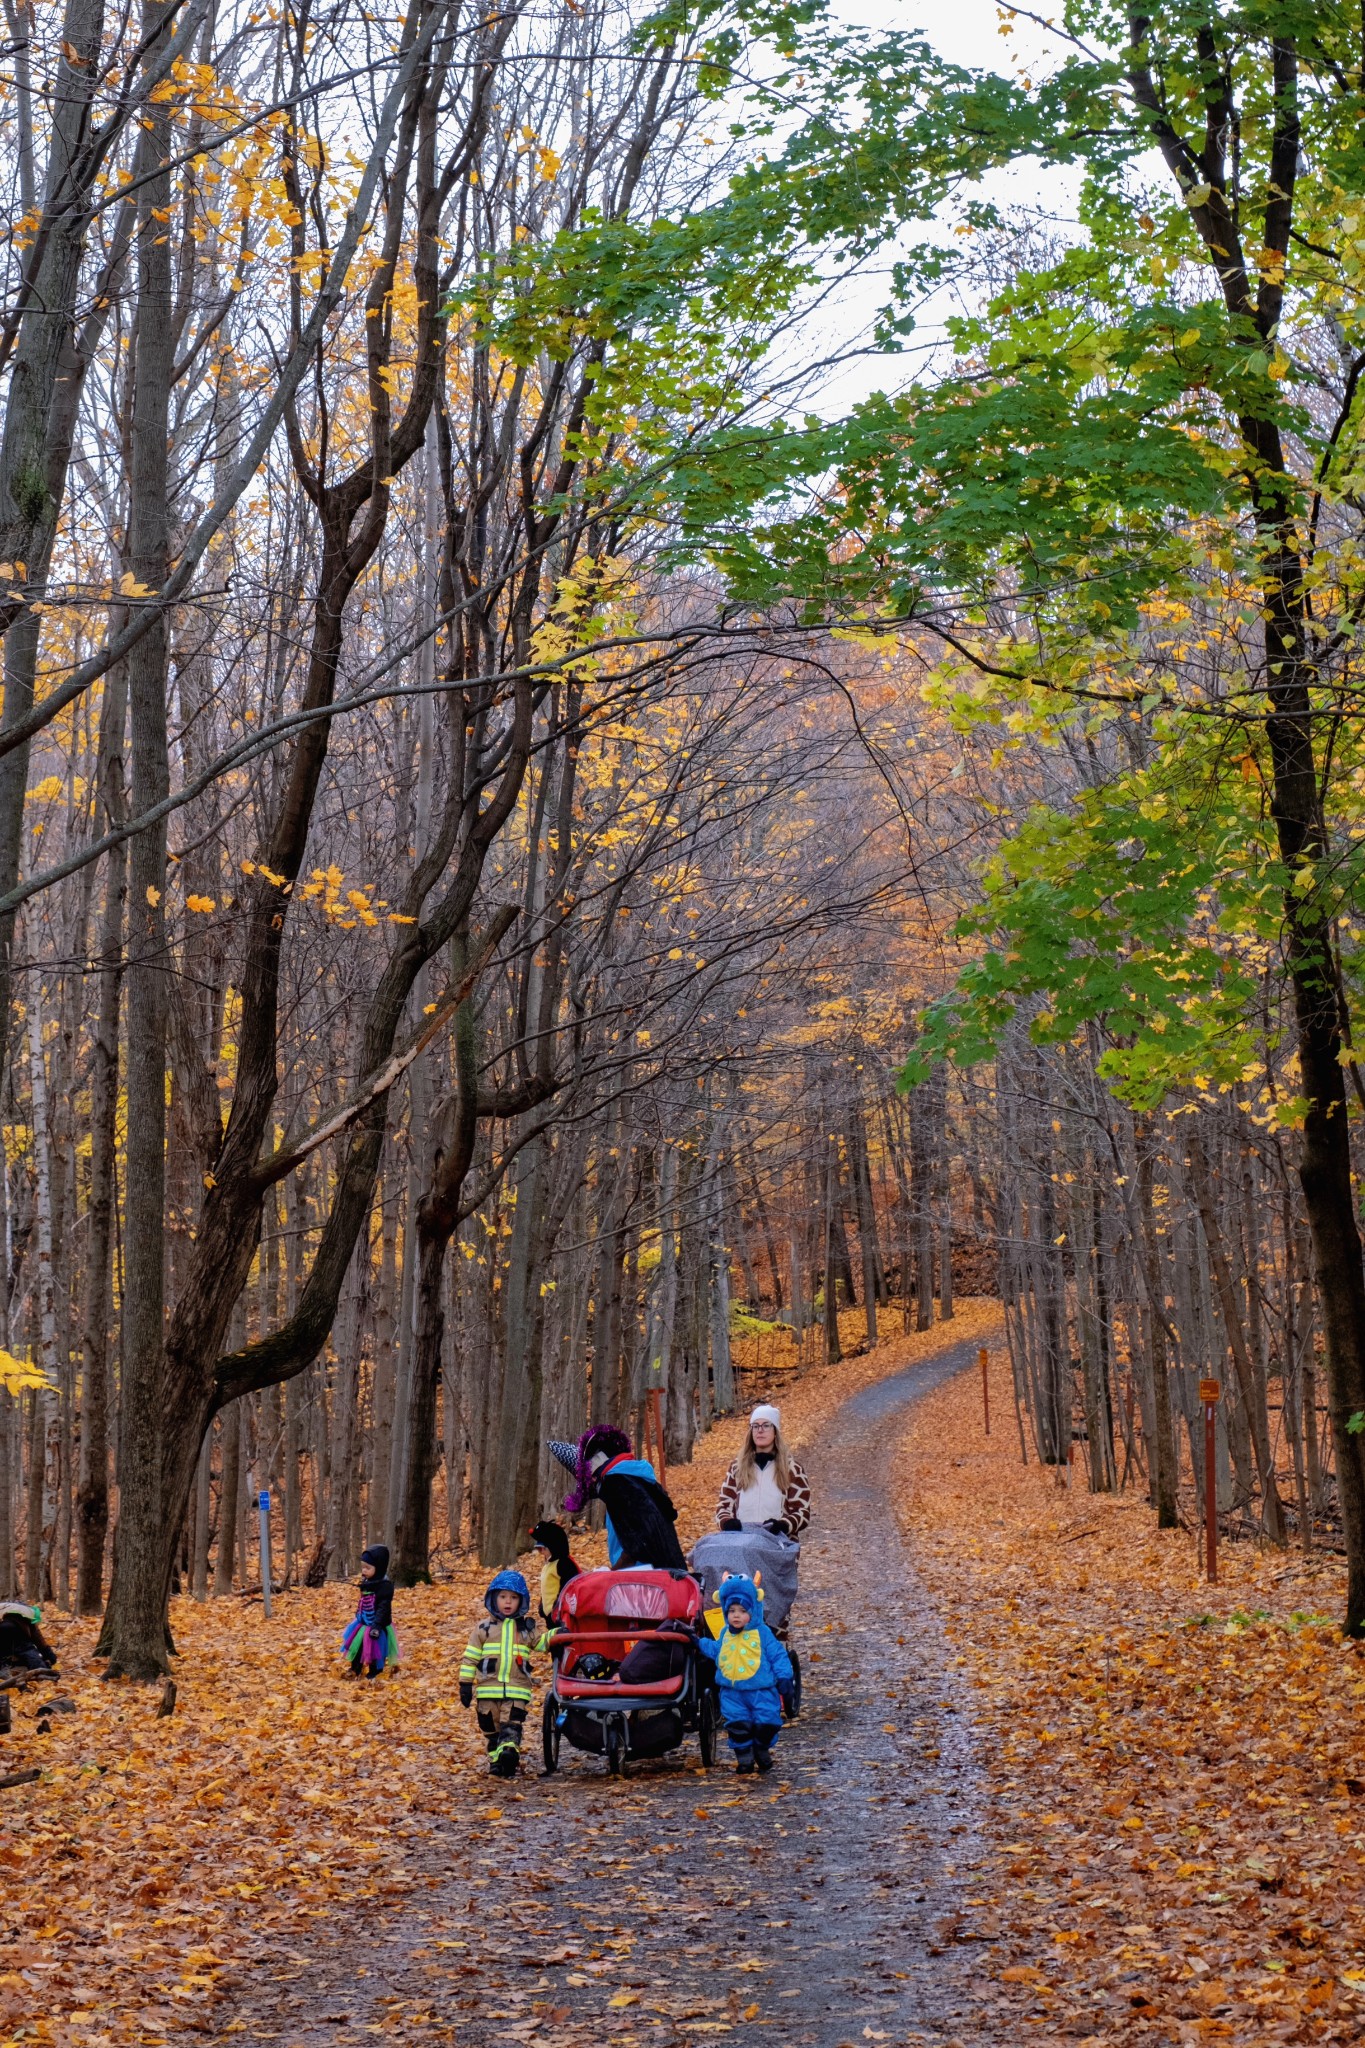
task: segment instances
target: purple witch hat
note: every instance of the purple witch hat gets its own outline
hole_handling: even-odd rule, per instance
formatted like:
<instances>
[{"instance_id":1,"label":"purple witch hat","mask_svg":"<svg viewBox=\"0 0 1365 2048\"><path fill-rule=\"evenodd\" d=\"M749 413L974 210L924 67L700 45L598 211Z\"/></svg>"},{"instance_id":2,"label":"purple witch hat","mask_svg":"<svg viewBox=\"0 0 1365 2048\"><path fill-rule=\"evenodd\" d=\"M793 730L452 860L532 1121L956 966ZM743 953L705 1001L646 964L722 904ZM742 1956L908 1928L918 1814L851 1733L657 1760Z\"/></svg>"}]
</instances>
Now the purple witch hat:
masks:
<instances>
[{"instance_id":1,"label":"purple witch hat","mask_svg":"<svg viewBox=\"0 0 1365 2048\"><path fill-rule=\"evenodd\" d=\"M562 1440L547 1439L548 1447L556 1458L574 1477L575 1485L563 1502L564 1509L572 1515L581 1512L589 1497L593 1477L592 1460L600 1455L610 1459L631 1452L630 1438L612 1424L596 1424L585 1432L575 1445Z\"/></svg>"}]
</instances>

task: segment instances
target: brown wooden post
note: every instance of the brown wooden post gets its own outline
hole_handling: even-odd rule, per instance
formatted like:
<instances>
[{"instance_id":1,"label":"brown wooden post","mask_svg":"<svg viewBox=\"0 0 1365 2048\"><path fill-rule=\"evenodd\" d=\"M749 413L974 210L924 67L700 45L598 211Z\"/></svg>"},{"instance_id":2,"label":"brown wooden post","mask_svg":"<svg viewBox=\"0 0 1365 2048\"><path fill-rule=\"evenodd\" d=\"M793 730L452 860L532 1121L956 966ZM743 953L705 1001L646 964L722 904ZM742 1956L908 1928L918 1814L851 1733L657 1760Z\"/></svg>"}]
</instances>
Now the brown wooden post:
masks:
<instances>
[{"instance_id":1,"label":"brown wooden post","mask_svg":"<svg viewBox=\"0 0 1365 2048\"><path fill-rule=\"evenodd\" d=\"M665 1439L663 1413L663 1389L655 1387L649 1390L647 1397L647 1413L654 1442L653 1458L660 1486L666 1485Z\"/></svg>"},{"instance_id":2,"label":"brown wooden post","mask_svg":"<svg viewBox=\"0 0 1365 2048\"><path fill-rule=\"evenodd\" d=\"M979 1359L982 1381L985 1434L988 1438L990 1434L990 1421L988 1364L989 1354L986 1347L979 1347Z\"/></svg>"},{"instance_id":3,"label":"brown wooden post","mask_svg":"<svg viewBox=\"0 0 1365 2048\"><path fill-rule=\"evenodd\" d=\"M1199 1396L1204 1409L1205 1489L1205 1539L1204 1544L1206 1577L1209 1584L1217 1584L1217 1482L1216 1459L1216 1412L1221 1393L1221 1382L1215 1378L1202 1378L1199 1383Z\"/></svg>"}]
</instances>

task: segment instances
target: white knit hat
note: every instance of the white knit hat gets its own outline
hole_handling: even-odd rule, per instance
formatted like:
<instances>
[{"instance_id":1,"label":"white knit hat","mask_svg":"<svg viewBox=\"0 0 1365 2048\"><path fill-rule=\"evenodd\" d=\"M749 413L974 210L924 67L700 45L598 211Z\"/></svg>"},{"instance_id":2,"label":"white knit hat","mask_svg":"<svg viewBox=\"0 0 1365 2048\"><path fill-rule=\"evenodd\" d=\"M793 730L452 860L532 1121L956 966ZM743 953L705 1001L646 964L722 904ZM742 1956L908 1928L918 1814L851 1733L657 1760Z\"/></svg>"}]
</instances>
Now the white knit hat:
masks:
<instances>
[{"instance_id":1,"label":"white knit hat","mask_svg":"<svg viewBox=\"0 0 1365 2048\"><path fill-rule=\"evenodd\" d=\"M780 1409L773 1404L761 1403L753 1409L749 1418L750 1427L757 1423L769 1423L776 1429L780 1427Z\"/></svg>"}]
</instances>

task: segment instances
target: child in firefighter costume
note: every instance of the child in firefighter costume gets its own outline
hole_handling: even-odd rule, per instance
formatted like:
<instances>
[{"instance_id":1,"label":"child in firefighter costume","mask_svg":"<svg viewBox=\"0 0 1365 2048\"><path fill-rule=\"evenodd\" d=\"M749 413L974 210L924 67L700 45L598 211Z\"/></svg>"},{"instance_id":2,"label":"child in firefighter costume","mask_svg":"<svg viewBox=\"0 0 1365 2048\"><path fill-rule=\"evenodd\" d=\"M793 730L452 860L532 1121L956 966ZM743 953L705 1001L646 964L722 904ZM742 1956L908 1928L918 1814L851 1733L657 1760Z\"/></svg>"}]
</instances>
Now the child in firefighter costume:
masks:
<instances>
[{"instance_id":1,"label":"child in firefighter costume","mask_svg":"<svg viewBox=\"0 0 1365 2048\"><path fill-rule=\"evenodd\" d=\"M487 1614L473 1626L459 1670L459 1695L462 1706L476 1705L478 1725L486 1741L491 1775L514 1778L519 1766L522 1734L531 1698L531 1654L548 1646L549 1636L532 1617L528 1583L518 1571L508 1569L494 1575L483 1598Z\"/></svg>"}]
</instances>

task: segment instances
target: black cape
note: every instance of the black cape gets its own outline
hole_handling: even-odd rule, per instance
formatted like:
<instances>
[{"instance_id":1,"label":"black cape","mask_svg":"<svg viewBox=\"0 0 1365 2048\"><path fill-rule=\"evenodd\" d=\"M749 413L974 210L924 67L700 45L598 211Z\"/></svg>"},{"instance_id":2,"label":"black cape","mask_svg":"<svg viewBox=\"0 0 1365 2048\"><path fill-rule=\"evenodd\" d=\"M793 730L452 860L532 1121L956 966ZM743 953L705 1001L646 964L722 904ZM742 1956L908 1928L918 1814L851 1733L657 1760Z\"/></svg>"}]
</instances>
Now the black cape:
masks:
<instances>
[{"instance_id":1,"label":"black cape","mask_svg":"<svg viewBox=\"0 0 1365 2048\"><path fill-rule=\"evenodd\" d=\"M656 1482L637 1475L606 1472L593 1488L604 1504L622 1551L622 1568L640 1564L668 1570L686 1571L688 1567L674 1528L678 1513L665 1490Z\"/></svg>"}]
</instances>

